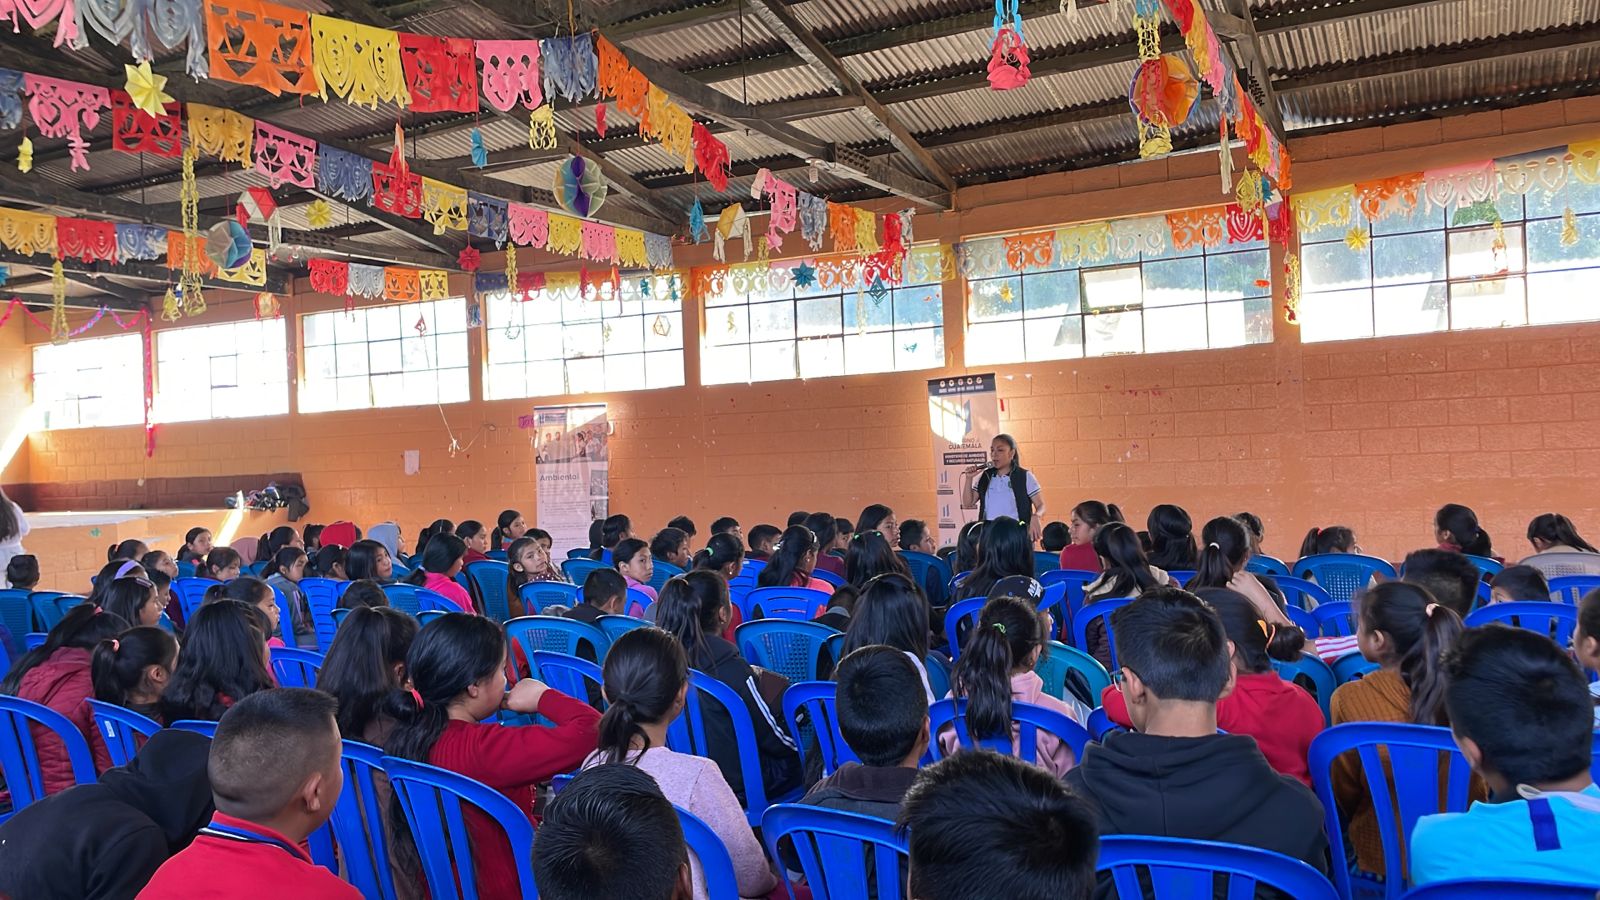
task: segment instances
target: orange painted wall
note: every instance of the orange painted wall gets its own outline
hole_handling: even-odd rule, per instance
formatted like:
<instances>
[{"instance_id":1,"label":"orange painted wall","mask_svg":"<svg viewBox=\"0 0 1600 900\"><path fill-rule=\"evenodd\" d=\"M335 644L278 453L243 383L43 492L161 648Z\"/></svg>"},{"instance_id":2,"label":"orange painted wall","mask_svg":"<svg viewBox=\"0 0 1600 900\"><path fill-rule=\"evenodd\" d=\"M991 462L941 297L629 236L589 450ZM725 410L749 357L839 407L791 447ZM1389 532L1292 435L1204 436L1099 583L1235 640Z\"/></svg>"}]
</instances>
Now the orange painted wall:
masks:
<instances>
[{"instance_id":1,"label":"orange painted wall","mask_svg":"<svg viewBox=\"0 0 1600 900\"><path fill-rule=\"evenodd\" d=\"M1022 441L1025 464L1037 471L1055 518L1083 498L1117 501L1138 521L1155 502L1183 503L1199 519L1249 508L1268 520L1268 551L1291 556L1309 525L1350 524L1369 551L1389 556L1432 543L1431 511L1447 500L1473 504L1507 556L1522 554L1521 532L1533 514L1559 508L1591 534L1600 534L1600 454L1600 324L1514 329L1302 346L1295 328L1277 322L1275 343L1248 348L999 367L1003 425ZM684 511L705 525L714 515L733 514L746 523L781 520L793 508L825 508L851 517L867 502L888 502L903 518L932 514L934 485L924 380L962 371L963 288L958 280L945 286L947 368L925 372L699 388L697 341L686 347L688 388L575 398L607 401L614 421L611 503L645 531ZM435 516L489 519L505 505L535 511L531 452L516 417L550 398L430 407L165 425L153 460L144 458L139 427L34 434L28 445L28 477L35 481L302 471L317 521L399 519L409 532ZM1294 141L1297 187L1309 189L1563 144L1600 134L1600 98L1586 98ZM1216 155L1201 153L1136 164L1028 179L962 190L957 213L917 218L917 240L944 239L1218 203ZM292 313L333 307L333 298L303 294L287 302ZM401 473L405 449L421 450L420 474ZM700 333L692 303L685 309L685 334ZM213 313L219 317L249 315L237 304ZM451 456L450 433L464 449Z\"/></svg>"}]
</instances>

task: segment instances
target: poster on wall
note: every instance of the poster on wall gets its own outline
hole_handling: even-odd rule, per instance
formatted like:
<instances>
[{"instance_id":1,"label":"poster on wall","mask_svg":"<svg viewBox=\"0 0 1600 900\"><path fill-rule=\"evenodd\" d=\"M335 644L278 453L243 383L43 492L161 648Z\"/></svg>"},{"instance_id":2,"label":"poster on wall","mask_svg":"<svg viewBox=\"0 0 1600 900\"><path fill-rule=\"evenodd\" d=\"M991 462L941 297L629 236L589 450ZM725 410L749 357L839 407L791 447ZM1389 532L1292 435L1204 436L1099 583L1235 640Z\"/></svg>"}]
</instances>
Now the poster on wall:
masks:
<instances>
[{"instance_id":1,"label":"poster on wall","mask_svg":"<svg viewBox=\"0 0 1600 900\"><path fill-rule=\"evenodd\" d=\"M940 546L954 546L963 526L977 517L977 507L964 508L961 501L965 491L976 476L968 470L973 466L987 463L989 445L999 430L999 407L994 373L930 379L928 383L930 420L936 473L936 507Z\"/></svg>"},{"instance_id":2,"label":"poster on wall","mask_svg":"<svg viewBox=\"0 0 1600 900\"><path fill-rule=\"evenodd\" d=\"M558 561L566 549L589 546L588 535L590 522L608 516L609 423L605 403L539 407L534 410L534 442L537 500L536 525L551 534Z\"/></svg>"}]
</instances>

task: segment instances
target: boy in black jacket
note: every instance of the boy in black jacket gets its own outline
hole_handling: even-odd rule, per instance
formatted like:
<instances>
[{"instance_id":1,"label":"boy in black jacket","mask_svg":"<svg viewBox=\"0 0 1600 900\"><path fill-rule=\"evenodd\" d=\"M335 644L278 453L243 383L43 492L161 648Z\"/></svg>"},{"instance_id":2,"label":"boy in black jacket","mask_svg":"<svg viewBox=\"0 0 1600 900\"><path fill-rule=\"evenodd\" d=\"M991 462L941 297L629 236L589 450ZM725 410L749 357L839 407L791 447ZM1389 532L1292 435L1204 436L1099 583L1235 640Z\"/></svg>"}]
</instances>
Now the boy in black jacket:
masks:
<instances>
[{"instance_id":1,"label":"boy in black jacket","mask_svg":"<svg viewBox=\"0 0 1600 900\"><path fill-rule=\"evenodd\" d=\"M1103 744L1090 744L1080 764L1064 777L1068 786L1097 806L1101 835L1134 834L1227 842L1258 847L1299 859L1326 874L1328 868L1323 808L1311 791L1294 778L1274 772L1250 736L1217 734L1216 703L1233 688L1232 648L1217 614L1191 593L1175 588L1156 588L1115 613L1112 622L1120 668L1117 674L1136 732L1110 735Z\"/></svg>"},{"instance_id":2,"label":"boy in black jacket","mask_svg":"<svg viewBox=\"0 0 1600 900\"><path fill-rule=\"evenodd\" d=\"M842 738L860 762L846 762L810 789L800 803L889 819L898 817L903 797L917 775L919 763L929 744L928 704L920 674L905 653L888 646L862 647L842 659L836 673L837 690L836 713Z\"/></svg>"}]
</instances>

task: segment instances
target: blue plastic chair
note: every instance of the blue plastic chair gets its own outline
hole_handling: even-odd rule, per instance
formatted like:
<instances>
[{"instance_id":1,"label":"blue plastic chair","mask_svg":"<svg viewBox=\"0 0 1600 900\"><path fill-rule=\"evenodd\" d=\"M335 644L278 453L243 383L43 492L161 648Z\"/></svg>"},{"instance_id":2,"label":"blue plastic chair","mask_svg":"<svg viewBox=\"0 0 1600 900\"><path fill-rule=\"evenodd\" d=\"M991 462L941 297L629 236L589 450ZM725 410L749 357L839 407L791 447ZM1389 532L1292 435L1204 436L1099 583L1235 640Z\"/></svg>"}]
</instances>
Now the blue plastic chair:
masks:
<instances>
[{"instance_id":1,"label":"blue plastic chair","mask_svg":"<svg viewBox=\"0 0 1600 900\"><path fill-rule=\"evenodd\" d=\"M416 587L414 595L418 606L418 616L427 611L434 610L444 613L461 612L460 606L452 600L437 592L420 587Z\"/></svg>"},{"instance_id":2,"label":"blue plastic chair","mask_svg":"<svg viewBox=\"0 0 1600 900\"><path fill-rule=\"evenodd\" d=\"M642 627L651 627L652 623L643 619L620 615L603 615L598 618L597 624L610 642L615 642L618 637L627 632Z\"/></svg>"},{"instance_id":3,"label":"blue plastic chair","mask_svg":"<svg viewBox=\"0 0 1600 900\"><path fill-rule=\"evenodd\" d=\"M826 808L783 803L768 809L758 822L771 859L780 859L779 843L790 840L814 900L855 900L869 896L874 887L877 900L902 900L906 897L903 873L908 863L907 836L890 821ZM795 897L793 885L784 878L791 900Z\"/></svg>"},{"instance_id":4,"label":"blue plastic chair","mask_svg":"<svg viewBox=\"0 0 1600 900\"><path fill-rule=\"evenodd\" d=\"M1150 836L1109 835L1102 837L1096 871L1110 874L1115 893L1125 898L1148 898L1152 900L1182 900L1213 896L1215 880L1221 875L1227 898L1246 898L1258 896L1258 887L1271 887L1296 900L1338 900L1339 896L1327 878L1300 860L1258 848L1226 843Z\"/></svg>"},{"instance_id":5,"label":"blue plastic chair","mask_svg":"<svg viewBox=\"0 0 1600 900\"><path fill-rule=\"evenodd\" d=\"M1310 610L1323 604L1334 602L1333 598L1326 589L1318 583L1286 575L1274 576L1274 581L1283 592L1287 606ZM1307 603L1308 598L1312 603Z\"/></svg>"},{"instance_id":6,"label":"blue plastic chair","mask_svg":"<svg viewBox=\"0 0 1600 900\"><path fill-rule=\"evenodd\" d=\"M333 612L337 607L339 598L348 587L350 582L324 578L304 578L297 584L307 600L311 613L319 651L326 653L337 630L337 624Z\"/></svg>"},{"instance_id":7,"label":"blue plastic chair","mask_svg":"<svg viewBox=\"0 0 1600 900\"><path fill-rule=\"evenodd\" d=\"M563 654L582 658L579 648L587 644L595 661L603 661L611 643L599 627L581 621L552 616L528 616L510 620L505 627L507 638L521 646L526 656L531 660L532 654L538 651Z\"/></svg>"},{"instance_id":8,"label":"blue plastic chair","mask_svg":"<svg viewBox=\"0 0 1600 900\"><path fill-rule=\"evenodd\" d=\"M48 639L48 633L42 632L30 632L24 636L25 649L30 651L44 645Z\"/></svg>"},{"instance_id":9,"label":"blue plastic chair","mask_svg":"<svg viewBox=\"0 0 1600 900\"><path fill-rule=\"evenodd\" d=\"M1314 580L1336 601L1350 602L1360 590L1364 590L1375 575L1381 575L1391 579L1398 577L1395 568L1388 562L1379 558L1356 554L1328 553L1304 557L1295 563L1292 570L1296 578Z\"/></svg>"},{"instance_id":10,"label":"blue plastic chair","mask_svg":"<svg viewBox=\"0 0 1600 900\"><path fill-rule=\"evenodd\" d=\"M816 737L816 747L824 777L830 775L844 762L859 762L858 758L845 741L840 730L836 710L837 684L831 681L792 682L783 695L783 713L791 735L799 735L803 731L799 713L804 709L808 723ZM799 741L800 751L804 757L810 749L807 741Z\"/></svg>"},{"instance_id":11,"label":"blue plastic chair","mask_svg":"<svg viewBox=\"0 0 1600 900\"><path fill-rule=\"evenodd\" d=\"M566 559L588 559L591 552L590 548L580 548L569 549L566 553Z\"/></svg>"},{"instance_id":12,"label":"blue plastic chair","mask_svg":"<svg viewBox=\"0 0 1600 900\"><path fill-rule=\"evenodd\" d=\"M526 614L543 614L546 608L553 606L573 607L582 600L581 586L559 582L545 581L535 581L522 584L517 590Z\"/></svg>"},{"instance_id":13,"label":"blue plastic chair","mask_svg":"<svg viewBox=\"0 0 1600 900\"><path fill-rule=\"evenodd\" d=\"M656 601L643 591L634 587L627 587L624 602L625 613L631 617L642 618Z\"/></svg>"},{"instance_id":14,"label":"blue plastic chair","mask_svg":"<svg viewBox=\"0 0 1600 900\"><path fill-rule=\"evenodd\" d=\"M49 707L17 697L0 695L0 774L11 794L12 810L0 815L0 821L7 819L18 810L45 796L35 736L30 726L37 725L47 730L64 745L76 784L94 784L97 780L97 773L89 745L83 734L70 719Z\"/></svg>"},{"instance_id":15,"label":"blue plastic chair","mask_svg":"<svg viewBox=\"0 0 1600 900\"><path fill-rule=\"evenodd\" d=\"M344 620L352 610L344 608L336 608L330 612L336 627L343 624Z\"/></svg>"},{"instance_id":16,"label":"blue plastic chair","mask_svg":"<svg viewBox=\"0 0 1600 900\"><path fill-rule=\"evenodd\" d=\"M1593 739L1592 750L1592 756L1593 760L1591 770L1591 778L1595 781L1600 784L1600 731L1596 731Z\"/></svg>"},{"instance_id":17,"label":"blue plastic chair","mask_svg":"<svg viewBox=\"0 0 1600 900\"><path fill-rule=\"evenodd\" d=\"M980 596L963 599L949 606L945 615L945 634L949 651L954 659L958 659L962 642L960 638L977 624L983 608L988 598Z\"/></svg>"},{"instance_id":18,"label":"blue plastic chair","mask_svg":"<svg viewBox=\"0 0 1600 900\"><path fill-rule=\"evenodd\" d=\"M323 655L315 651L290 647L272 647L269 652L274 676L279 687L315 688L319 671L324 661Z\"/></svg>"},{"instance_id":19,"label":"blue plastic chair","mask_svg":"<svg viewBox=\"0 0 1600 900\"><path fill-rule=\"evenodd\" d=\"M343 741L342 763L345 771L345 782L328 825L344 866L346 879L369 900L396 900L396 892L388 854L386 810L378 794L375 776L382 772L382 750L376 747L348 739Z\"/></svg>"},{"instance_id":20,"label":"blue plastic chair","mask_svg":"<svg viewBox=\"0 0 1600 900\"><path fill-rule=\"evenodd\" d=\"M941 698L949 695L951 687L951 666L939 654L931 650L924 656L924 667L928 678L930 690L935 698Z\"/></svg>"},{"instance_id":21,"label":"blue plastic chair","mask_svg":"<svg viewBox=\"0 0 1600 900\"><path fill-rule=\"evenodd\" d=\"M1117 732L1124 732L1128 730L1110 719L1103 707L1097 706L1091 710L1085 726L1095 741L1103 741L1107 735Z\"/></svg>"},{"instance_id":22,"label":"blue plastic chair","mask_svg":"<svg viewBox=\"0 0 1600 900\"><path fill-rule=\"evenodd\" d=\"M767 560L753 559L746 558L741 564L740 577L748 577L754 580L767 564Z\"/></svg>"},{"instance_id":23,"label":"blue plastic chair","mask_svg":"<svg viewBox=\"0 0 1600 900\"><path fill-rule=\"evenodd\" d=\"M475 900L479 898L464 810L470 808L490 817L507 837L524 900L536 900L537 894L531 868L531 859L534 830L527 814L505 795L474 780L448 770L386 755L381 762L399 800L420 857L431 900Z\"/></svg>"},{"instance_id":24,"label":"blue plastic chair","mask_svg":"<svg viewBox=\"0 0 1600 900\"><path fill-rule=\"evenodd\" d=\"M1288 605L1283 610L1293 624L1304 632L1308 639L1316 637L1319 633L1321 626L1312 612L1293 605Z\"/></svg>"},{"instance_id":25,"label":"blue plastic chair","mask_svg":"<svg viewBox=\"0 0 1600 900\"><path fill-rule=\"evenodd\" d=\"M0 642L0 672L9 672L11 665L11 650L6 646L5 642Z\"/></svg>"},{"instance_id":26,"label":"blue plastic chair","mask_svg":"<svg viewBox=\"0 0 1600 900\"><path fill-rule=\"evenodd\" d=\"M194 613L202 605L206 591L213 586L220 585L221 582L208 578L185 578L181 577L170 582L173 594L177 596L186 623L192 620Z\"/></svg>"},{"instance_id":27,"label":"blue plastic chair","mask_svg":"<svg viewBox=\"0 0 1600 900\"><path fill-rule=\"evenodd\" d=\"M32 605L29 598L30 591L18 589L0 589L0 625L3 625L17 643L8 650L19 651L22 647L22 636L35 630Z\"/></svg>"},{"instance_id":28,"label":"blue plastic chair","mask_svg":"<svg viewBox=\"0 0 1600 900\"><path fill-rule=\"evenodd\" d=\"M503 622L511 618L506 588L509 572L508 563L488 560L474 562L467 565L464 570L468 578L475 584L487 617L499 622Z\"/></svg>"},{"instance_id":29,"label":"blue plastic chair","mask_svg":"<svg viewBox=\"0 0 1600 900\"><path fill-rule=\"evenodd\" d=\"M1335 601L1320 605L1313 613L1322 636L1349 636L1356 633L1355 612L1353 604L1347 601Z\"/></svg>"},{"instance_id":30,"label":"blue plastic chair","mask_svg":"<svg viewBox=\"0 0 1600 900\"><path fill-rule=\"evenodd\" d=\"M421 608L417 598L418 587L407 583L394 583L380 586L392 607L415 617Z\"/></svg>"},{"instance_id":31,"label":"blue plastic chair","mask_svg":"<svg viewBox=\"0 0 1600 900\"><path fill-rule=\"evenodd\" d=\"M278 623L279 631L277 635L288 646L297 646L297 640L294 634L292 608L286 596L281 589L274 585L269 584L274 596L275 603L279 614L279 619Z\"/></svg>"},{"instance_id":32,"label":"blue plastic chair","mask_svg":"<svg viewBox=\"0 0 1600 900\"><path fill-rule=\"evenodd\" d=\"M784 796L769 798L765 788L753 723L747 706L737 692L707 674L690 669L690 686L684 711L671 725L668 732L668 746L675 751L710 758L710 747L705 726L704 709L713 704L720 707L732 724L744 793L747 818L753 828L760 823L762 813L770 804L798 798L803 791L797 789Z\"/></svg>"},{"instance_id":33,"label":"blue plastic chair","mask_svg":"<svg viewBox=\"0 0 1600 900\"><path fill-rule=\"evenodd\" d=\"M1065 700L1069 693L1066 689L1066 682L1069 672L1078 671L1087 683L1093 703L1097 703L1101 692L1112 683L1112 678L1104 667L1088 653L1054 640L1048 642L1033 670L1042 678L1044 691L1057 699Z\"/></svg>"},{"instance_id":34,"label":"blue plastic chair","mask_svg":"<svg viewBox=\"0 0 1600 900\"><path fill-rule=\"evenodd\" d=\"M747 662L781 674L792 683L819 680L818 662L824 655L827 640L839 632L832 628L815 622L778 619L766 619L741 623L735 631L735 641Z\"/></svg>"},{"instance_id":35,"label":"blue plastic chair","mask_svg":"<svg viewBox=\"0 0 1600 900\"><path fill-rule=\"evenodd\" d=\"M1015 756L1030 764L1037 762L1037 732L1042 729L1058 738L1073 750L1078 759L1082 758L1084 749L1092 738L1086 728L1066 715L1033 704L1012 702L1012 718L1017 730L1017 753L1012 752L1012 734L984 736L975 740L969 733L965 715L967 699L943 699L933 704L929 709L930 751L934 759L941 759L946 755L939 740L940 731L947 725L953 726L960 746L964 749L986 748L1007 756Z\"/></svg>"},{"instance_id":36,"label":"blue plastic chair","mask_svg":"<svg viewBox=\"0 0 1600 900\"><path fill-rule=\"evenodd\" d=\"M1113 613L1132 602L1134 598L1125 597L1100 600L1086 605L1073 616L1073 645L1087 652L1088 642L1088 625L1099 618L1104 620L1111 661L1111 670L1118 668L1114 635L1112 624Z\"/></svg>"},{"instance_id":37,"label":"blue plastic chair","mask_svg":"<svg viewBox=\"0 0 1600 900\"><path fill-rule=\"evenodd\" d=\"M163 726L159 723L139 713L111 703L88 698L93 720L109 753L112 764L117 767L127 764L150 737Z\"/></svg>"},{"instance_id":38,"label":"blue plastic chair","mask_svg":"<svg viewBox=\"0 0 1600 900\"><path fill-rule=\"evenodd\" d=\"M1051 613L1052 619L1051 637L1060 640L1070 637L1072 612L1069 597L1069 585L1062 581L1043 587L1043 592L1036 608L1040 611Z\"/></svg>"},{"instance_id":39,"label":"blue plastic chair","mask_svg":"<svg viewBox=\"0 0 1600 900\"><path fill-rule=\"evenodd\" d=\"M178 577L194 577L197 571L197 567L192 561L176 561L175 564L178 570Z\"/></svg>"},{"instance_id":40,"label":"blue plastic chair","mask_svg":"<svg viewBox=\"0 0 1600 900\"><path fill-rule=\"evenodd\" d=\"M931 606L944 606L948 597L948 585L953 576L948 563L936 556L915 551L896 551L905 562L915 582L922 586Z\"/></svg>"},{"instance_id":41,"label":"blue plastic chair","mask_svg":"<svg viewBox=\"0 0 1600 900\"><path fill-rule=\"evenodd\" d=\"M47 632L55 627L70 609L83 602L85 598L79 595L49 591L33 593L30 598L34 619L42 629Z\"/></svg>"},{"instance_id":42,"label":"blue plastic chair","mask_svg":"<svg viewBox=\"0 0 1600 900\"><path fill-rule=\"evenodd\" d=\"M1033 551L1034 565L1034 577L1038 579L1048 572L1060 569L1060 558L1059 554L1046 551Z\"/></svg>"},{"instance_id":43,"label":"blue plastic chair","mask_svg":"<svg viewBox=\"0 0 1600 900\"><path fill-rule=\"evenodd\" d=\"M491 560L501 562L509 562L508 551L504 549L499 550L490 550L485 555Z\"/></svg>"},{"instance_id":44,"label":"blue plastic chair","mask_svg":"<svg viewBox=\"0 0 1600 900\"><path fill-rule=\"evenodd\" d=\"M260 578L269 561L263 560L250 563L243 567L244 574Z\"/></svg>"},{"instance_id":45,"label":"blue plastic chair","mask_svg":"<svg viewBox=\"0 0 1600 900\"><path fill-rule=\"evenodd\" d=\"M811 573L811 578L824 582L834 588L838 588L845 585L845 579L841 576L821 568L816 568Z\"/></svg>"},{"instance_id":46,"label":"blue plastic chair","mask_svg":"<svg viewBox=\"0 0 1600 900\"><path fill-rule=\"evenodd\" d=\"M962 583L967 577L971 575L971 570L966 570L953 575L947 587L947 596L954 596Z\"/></svg>"},{"instance_id":47,"label":"blue plastic chair","mask_svg":"<svg viewBox=\"0 0 1600 900\"><path fill-rule=\"evenodd\" d=\"M600 696L598 689L603 688L603 674L599 665L579 657L566 654L535 651L529 657L535 676L552 688L575 699L584 700L590 697L588 686L590 682L597 687L596 696ZM602 699L600 707L603 711L606 705Z\"/></svg>"},{"instance_id":48,"label":"blue plastic chair","mask_svg":"<svg viewBox=\"0 0 1600 900\"><path fill-rule=\"evenodd\" d=\"M1575 606L1589 591L1600 588L1600 575L1565 575L1549 579L1552 598Z\"/></svg>"},{"instance_id":49,"label":"blue plastic chair","mask_svg":"<svg viewBox=\"0 0 1600 900\"><path fill-rule=\"evenodd\" d=\"M218 723L214 721L193 719L194 720L179 720L172 723L167 727L174 729L189 731L211 738L215 737Z\"/></svg>"},{"instance_id":50,"label":"blue plastic chair","mask_svg":"<svg viewBox=\"0 0 1600 900\"><path fill-rule=\"evenodd\" d=\"M1573 885L1539 881L1522 881L1491 879L1459 879L1436 882L1412 889L1404 895L1404 900L1506 900L1511 897L1520 900L1594 900L1597 884Z\"/></svg>"},{"instance_id":51,"label":"blue plastic chair","mask_svg":"<svg viewBox=\"0 0 1600 900\"><path fill-rule=\"evenodd\" d=\"M1276 576L1290 576L1290 570L1285 563L1274 557L1263 555L1257 555L1250 558L1246 564L1246 570L1252 573Z\"/></svg>"},{"instance_id":52,"label":"blue plastic chair","mask_svg":"<svg viewBox=\"0 0 1600 900\"><path fill-rule=\"evenodd\" d=\"M807 621L814 619L819 609L827 605L829 597L825 592L808 588L760 587L749 592L744 598L740 608L744 621L752 621L761 618L779 618L792 620Z\"/></svg>"},{"instance_id":53,"label":"blue plastic chair","mask_svg":"<svg viewBox=\"0 0 1600 900\"><path fill-rule=\"evenodd\" d=\"M706 823L683 808L675 806L686 845L698 860L706 891L707 900L740 900L736 874L730 854L722 840Z\"/></svg>"},{"instance_id":54,"label":"blue plastic chair","mask_svg":"<svg viewBox=\"0 0 1600 900\"><path fill-rule=\"evenodd\" d=\"M1074 615L1084 604L1085 587L1100 577L1101 573L1079 570L1066 570L1058 569L1047 573L1039 579L1043 587L1047 590L1054 584L1066 584L1068 611Z\"/></svg>"},{"instance_id":55,"label":"blue plastic chair","mask_svg":"<svg viewBox=\"0 0 1600 900\"><path fill-rule=\"evenodd\" d=\"M597 569L610 568L609 564L596 560L584 558L580 559L569 559L562 562L561 567L569 580L576 584L581 585L589 573Z\"/></svg>"},{"instance_id":56,"label":"blue plastic chair","mask_svg":"<svg viewBox=\"0 0 1600 900\"><path fill-rule=\"evenodd\" d=\"M1353 897L1353 879L1363 894L1375 893L1392 900L1398 900L1406 886L1402 865L1401 846L1409 847L1412 830L1419 817L1444 812L1464 812L1468 806L1471 768L1456 746L1448 728L1393 723L1353 723L1333 726L1314 737L1309 750L1309 766L1314 788L1324 806L1332 860L1346 860L1345 829L1333 791L1331 766L1346 752L1358 753L1383 847L1385 868L1380 885L1367 874L1352 876L1346 865L1332 865L1334 883L1341 897ZM1440 797L1440 772L1444 773L1446 792Z\"/></svg>"},{"instance_id":57,"label":"blue plastic chair","mask_svg":"<svg viewBox=\"0 0 1600 900\"><path fill-rule=\"evenodd\" d=\"M678 575L684 574L687 570L657 557L653 559L652 576L648 584L658 592L662 589L668 580Z\"/></svg>"},{"instance_id":58,"label":"blue plastic chair","mask_svg":"<svg viewBox=\"0 0 1600 900\"><path fill-rule=\"evenodd\" d=\"M1169 570L1167 574L1181 586L1187 585L1197 574L1195 570Z\"/></svg>"},{"instance_id":59,"label":"blue plastic chair","mask_svg":"<svg viewBox=\"0 0 1600 900\"><path fill-rule=\"evenodd\" d=\"M1489 605L1469 613L1465 620L1466 627L1475 627L1497 622L1532 631L1552 638L1561 647L1569 646L1578 618L1577 608L1568 604L1535 600L1531 601L1515 601Z\"/></svg>"},{"instance_id":60,"label":"blue plastic chair","mask_svg":"<svg viewBox=\"0 0 1600 900\"><path fill-rule=\"evenodd\" d=\"M448 611L437 609L425 609L418 612L416 617L420 626L425 626L434 621L448 614Z\"/></svg>"},{"instance_id":61,"label":"blue plastic chair","mask_svg":"<svg viewBox=\"0 0 1600 900\"><path fill-rule=\"evenodd\" d=\"M1479 569L1483 576L1492 576L1504 570L1504 564L1491 558L1487 557L1466 554L1466 558L1474 563Z\"/></svg>"},{"instance_id":62,"label":"blue plastic chair","mask_svg":"<svg viewBox=\"0 0 1600 900\"><path fill-rule=\"evenodd\" d=\"M1331 667L1336 679L1337 683L1341 685L1353 681L1358 680L1368 674L1381 668L1380 664L1365 659L1361 653L1356 652L1347 654L1336 660Z\"/></svg>"},{"instance_id":63,"label":"blue plastic chair","mask_svg":"<svg viewBox=\"0 0 1600 900\"><path fill-rule=\"evenodd\" d=\"M1331 696L1339 683L1333 669L1319 657L1310 652L1303 652L1300 659L1296 661L1273 660L1272 664L1278 675L1285 681L1294 682L1297 676L1304 675L1312 681L1315 689L1311 693L1324 714L1325 723L1331 723Z\"/></svg>"}]
</instances>

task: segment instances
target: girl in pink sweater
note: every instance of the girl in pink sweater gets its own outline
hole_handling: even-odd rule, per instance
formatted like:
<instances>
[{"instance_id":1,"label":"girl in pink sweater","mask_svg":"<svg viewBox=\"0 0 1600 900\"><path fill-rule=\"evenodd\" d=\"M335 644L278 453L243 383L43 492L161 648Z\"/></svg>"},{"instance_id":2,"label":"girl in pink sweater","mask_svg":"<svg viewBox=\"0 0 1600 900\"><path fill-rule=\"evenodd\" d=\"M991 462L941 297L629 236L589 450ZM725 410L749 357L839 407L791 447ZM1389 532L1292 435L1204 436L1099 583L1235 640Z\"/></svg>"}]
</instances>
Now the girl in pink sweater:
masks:
<instances>
[{"instance_id":1,"label":"girl in pink sweater","mask_svg":"<svg viewBox=\"0 0 1600 900\"><path fill-rule=\"evenodd\" d=\"M407 577L407 582L440 594L456 605L463 613L478 613L470 594L454 579L462 570L467 550L464 540L454 534L443 533L434 536L428 541L423 553L422 564Z\"/></svg>"}]
</instances>

